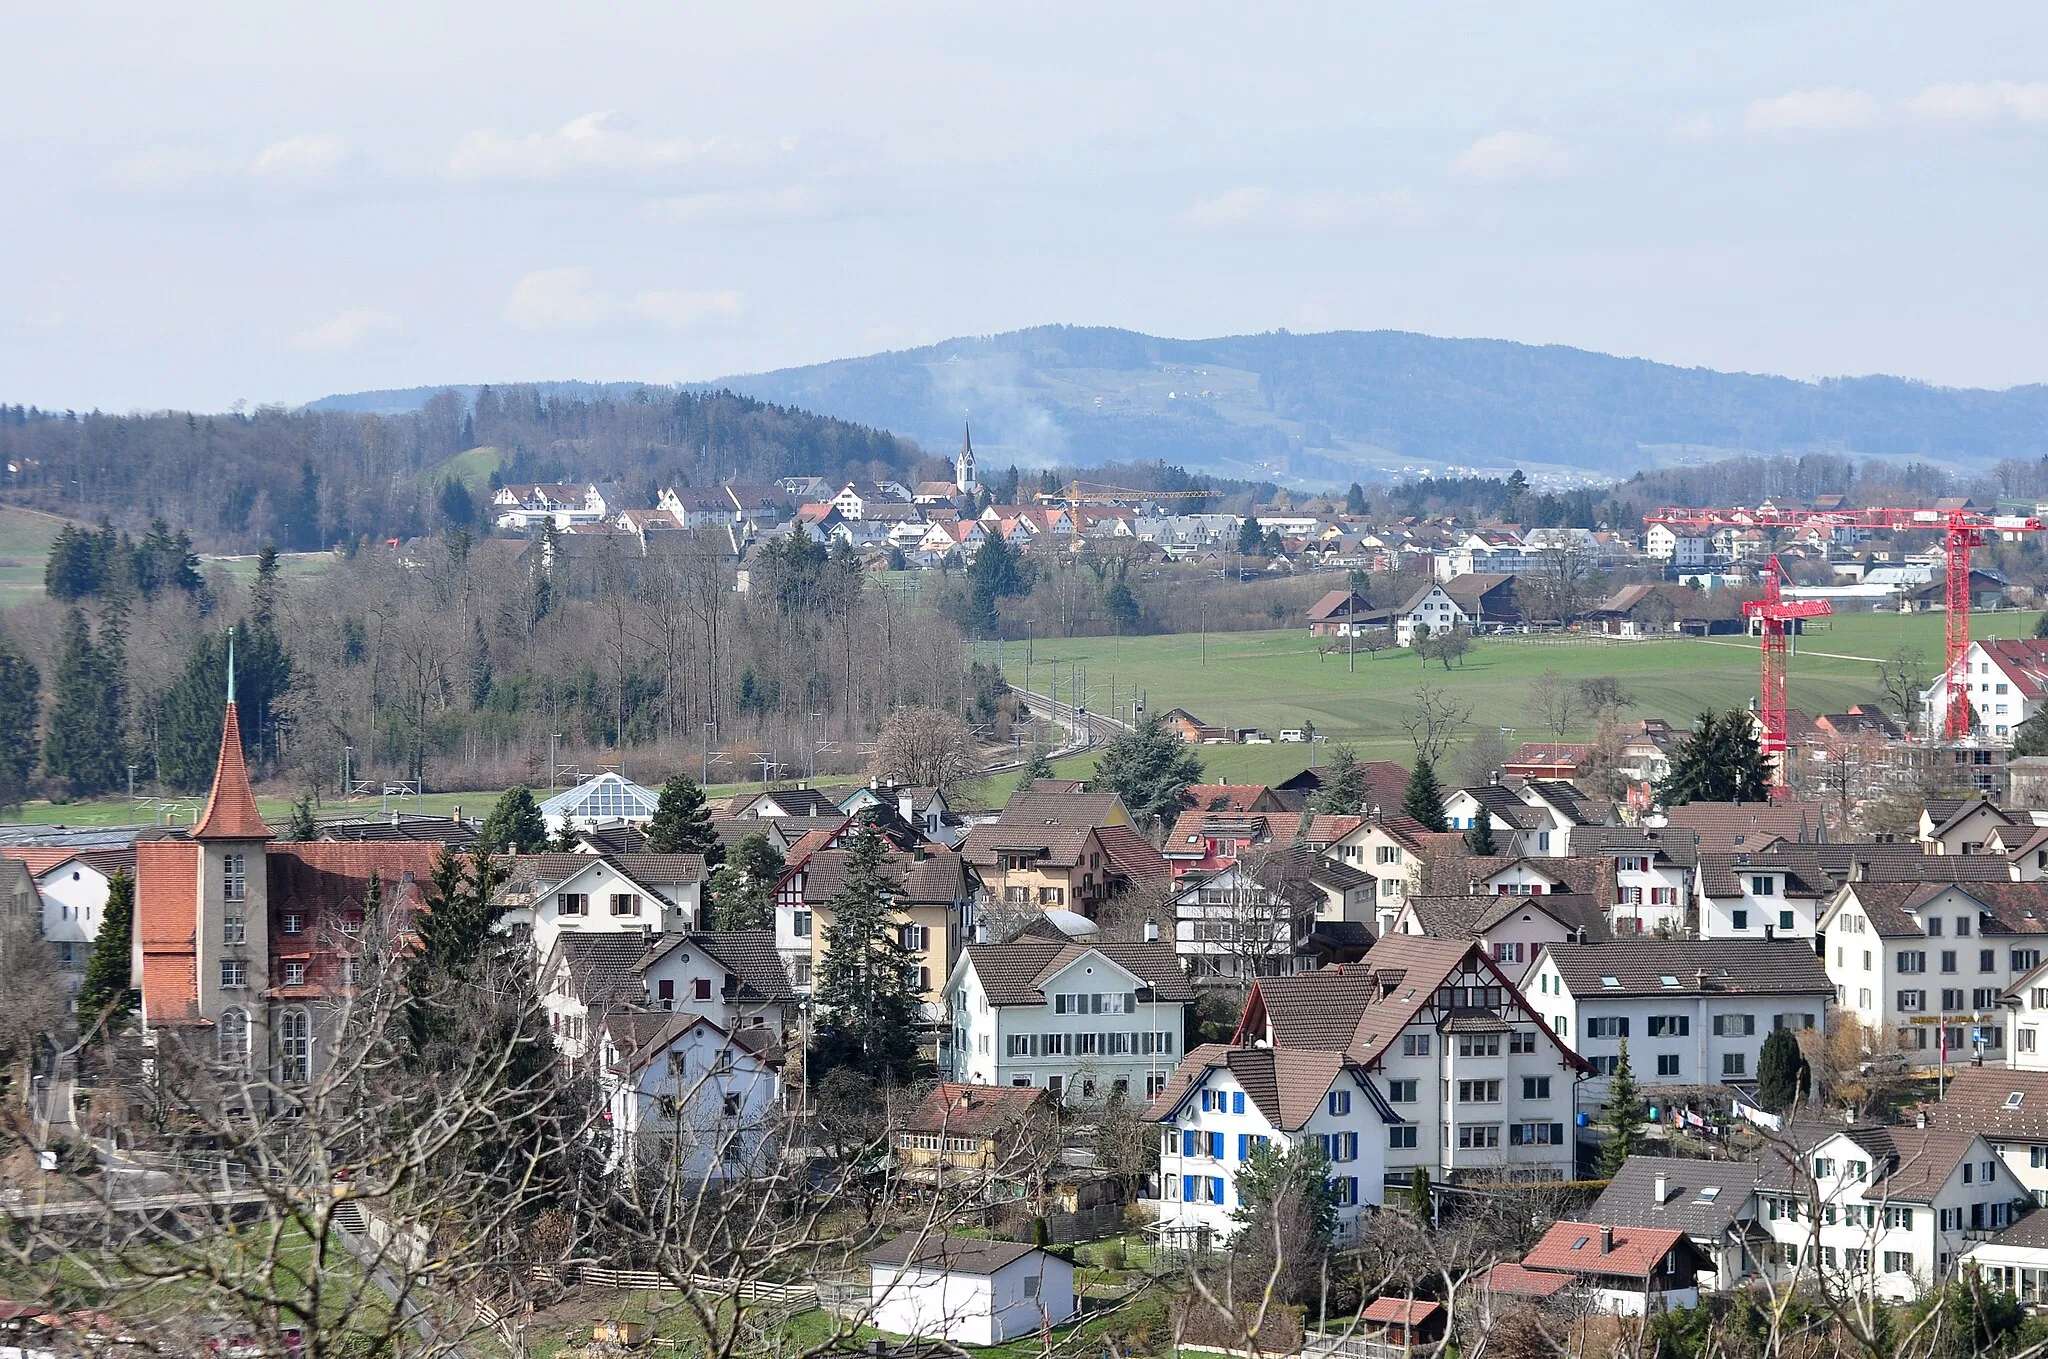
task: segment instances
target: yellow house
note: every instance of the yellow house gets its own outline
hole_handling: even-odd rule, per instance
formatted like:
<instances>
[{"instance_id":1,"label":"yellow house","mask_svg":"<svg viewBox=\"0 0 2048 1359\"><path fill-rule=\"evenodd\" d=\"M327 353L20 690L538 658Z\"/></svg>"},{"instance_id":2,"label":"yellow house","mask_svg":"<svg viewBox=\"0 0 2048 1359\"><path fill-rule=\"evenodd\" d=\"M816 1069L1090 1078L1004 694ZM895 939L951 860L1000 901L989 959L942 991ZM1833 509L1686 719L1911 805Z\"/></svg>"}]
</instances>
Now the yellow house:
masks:
<instances>
[{"instance_id":1,"label":"yellow house","mask_svg":"<svg viewBox=\"0 0 2048 1359\"><path fill-rule=\"evenodd\" d=\"M1042 791L1034 787L1014 795L996 822L975 827L961 847L961 855L971 864L994 899L1013 909L1028 905L1090 914L1101 901L1135 883L1161 880L1169 875L1164 857L1132 828L1127 811L1116 794Z\"/></svg>"},{"instance_id":2,"label":"yellow house","mask_svg":"<svg viewBox=\"0 0 2048 1359\"><path fill-rule=\"evenodd\" d=\"M900 944L913 955L926 1022L942 1026L948 1021L942 994L948 976L966 938L977 881L974 871L958 852L921 849L908 854L892 852L884 861L882 872L893 882L894 918ZM803 910L808 912L811 975L816 976L826 956L834 917L832 903L844 884L849 850L830 849L816 852L803 864L800 883L794 883Z\"/></svg>"}]
</instances>

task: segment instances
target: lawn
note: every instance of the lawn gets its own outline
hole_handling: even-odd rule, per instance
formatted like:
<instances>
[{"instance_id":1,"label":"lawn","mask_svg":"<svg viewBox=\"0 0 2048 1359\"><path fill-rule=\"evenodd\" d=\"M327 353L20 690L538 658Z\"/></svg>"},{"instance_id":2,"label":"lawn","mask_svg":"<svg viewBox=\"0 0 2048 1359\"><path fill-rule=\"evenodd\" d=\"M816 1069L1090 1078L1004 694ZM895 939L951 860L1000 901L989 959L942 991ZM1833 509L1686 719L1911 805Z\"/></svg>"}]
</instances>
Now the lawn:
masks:
<instances>
[{"instance_id":1,"label":"lawn","mask_svg":"<svg viewBox=\"0 0 2048 1359\"><path fill-rule=\"evenodd\" d=\"M59 517L15 506L0 506L0 609L41 596L46 557L57 533L68 521Z\"/></svg>"},{"instance_id":2,"label":"lawn","mask_svg":"<svg viewBox=\"0 0 2048 1359\"><path fill-rule=\"evenodd\" d=\"M1413 752L1400 721L1414 710L1413 690L1424 679L1473 707L1473 721L1512 729L1511 742L1545 736L1527 710L1530 681L1553 667L1569 678L1615 675L1637 699L1629 717L1661 716L1683 725L1704 708L1748 705L1758 692L1759 659L1756 641L1742 637L1594 643L1571 639L1481 639L1461 665L1421 664L1405 649L1356 656L1353 670L1342 654L1318 657L1315 642L1297 630L1037 641L1030 649L1030 687L1042 693L1056 678L1058 699L1066 701L1077 678L1088 707L1129 717L1135 690L1152 712L1184 707L1210 725L1261 728L1270 736L1312 722L1319 735L1351 742L1368 758L1401 758ZM1943 643L1942 615L1851 614L1814 622L1789 665L1790 704L1811 711L1838 711L1853 702L1879 702L1876 664L1903 646L1925 657L1928 677L1939 670ZM1200 751L1209 778L1269 783L1310 762L1302 746L1205 746ZM1978 637L2030 635L2038 614L2005 612L1973 619ZM998 661L1013 684L1025 684L1025 647L1014 642L977 644L978 658ZM1059 762L1061 774L1086 775L1093 756ZM1589 738L1591 723L1579 723L1567 738Z\"/></svg>"}]
</instances>

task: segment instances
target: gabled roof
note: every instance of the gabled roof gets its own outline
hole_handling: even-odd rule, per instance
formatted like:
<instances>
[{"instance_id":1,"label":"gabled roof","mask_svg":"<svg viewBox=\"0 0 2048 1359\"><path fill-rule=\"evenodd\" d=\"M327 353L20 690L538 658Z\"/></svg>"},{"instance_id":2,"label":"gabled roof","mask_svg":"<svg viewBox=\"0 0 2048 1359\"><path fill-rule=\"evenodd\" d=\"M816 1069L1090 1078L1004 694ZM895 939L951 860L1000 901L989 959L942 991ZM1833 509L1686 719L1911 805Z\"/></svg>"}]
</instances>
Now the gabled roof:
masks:
<instances>
[{"instance_id":1,"label":"gabled roof","mask_svg":"<svg viewBox=\"0 0 2048 1359\"><path fill-rule=\"evenodd\" d=\"M1665 1157L1630 1156L1585 1215L1587 1221L1618 1226L1677 1228L1697 1239L1716 1238L1755 1212L1751 1200L1757 1177L1758 1163ZM1659 1177L1665 1181L1661 1201L1656 1192Z\"/></svg>"},{"instance_id":2,"label":"gabled roof","mask_svg":"<svg viewBox=\"0 0 2048 1359\"><path fill-rule=\"evenodd\" d=\"M1482 613L1482 604L1493 604L1496 615L1513 611L1512 587L1517 578L1514 574L1483 572L1474 572L1455 577L1441 585L1444 592L1466 612L1476 616ZM1487 596L1495 595L1504 586L1510 587L1506 597L1487 600Z\"/></svg>"},{"instance_id":3,"label":"gabled roof","mask_svg":"<svg viewBox=\"0 0 2048 1359\"><path fill-rule=\"evenodd\" d=\"M1797 939L1745 940L1674 940L1627 937L1607 943L1552 947L1547 954L1570 992L1582 1002L1598 998L1709 994L1814 996L1834 997L1834 987L1810 942Z\"/></svg>"},{"instance_id":4,"label":"gabled roof","mask_svg":"<svg viewBox=\"0 0 2048 1359\"><path fill-rule=\"evenodd\" d=\"M1796 801L1779 802L1727 803L1697 801L1667 808L1665 816L1668 827L1691 830L1698 835L1701 854L1762 850L1775 838L1800 843L1813 838L1806 809Z\"/></svg>"},{"instance_id":5,"label":"gabled roof","mask_svg":"<svg viewBox=\"0 0 2048 1359\"><path fill-rule=\"evenodd\" d=\"M1562 768L1577 768L1585 762L1593 747L1587 743L1551 742L1523 742L1503 763L1503 769L1522 767L1557 769Z\"/></svg>"},{"instance_id":6,"label":"gabled roof","mask_svg":"<svg viewBox=\"0 0 2048 1359\"><path fill-rule=\"evenodd\" d=\"M591 1009L600 1011L639 1002L645 994L635 965L648 949L648 937L640 931L610 931L592 932L562 931L540 973L540 987L545 992L552 989L562 968L567 968L572 996Z\"/></svg>"},{"instance_id":7,"label":"gabled roof","mask_svg":"<svg viewBox=\"0 0 2048 1359\"><path fill-rule=\"evenodd\" d=\"M1531 1270L1516 1262L1503 1261L1494 1265L1485 1276L1484 1291L1491 1295L1522 1298L1540 1301L1552 1298L1573 1286L1572 1275L1560 1272Z\"/></svg>"},{"instance_id":8,"label":"gabled roof","mask_svg":"<svg viewBox=\"0 0 2048 1359\"><path fill-rule=\"evenodd\" d=\"M1577 891L1540 894L1411 895L1405 900L1429 937L1451 939L1478 938L1519 913L1533 911L1548 916L1569 932L1583 931L1587 942L1605 942L1612 936L1606 907Z\"/></svg>"},{"instance_id":9,"label":"gabled roof","mask_svg":"<svg viewBox=\"0 0 2048 1359\"><path fill-rule=\"evenodd\" d=\"M700 1025L727 1040L727 1047L762 1057L755 1049L756 1040L748 1040L744 1035L762 1031L742 1031L742 1035L728 1035L722 1027L707 1017L686 1011L646 1011L626 1010L609 1016L605 1021L606 1030L619 1057L614 1069L629 1073L643 1068L666 1052L678 1039Z\"/></svg>"},{"instance_id":10,"label":"gabled roof","mask_svg":"<svg viewBox=\"0 0 2048 1359\"><path fill-rule=\"evenodd\" d=\"M1993 1140L2020 1140L2048 1143L2048 1071L2032 1071L1961 1065L1954 1069L1943 1098L1928 1105L1927 1114L1930 1126L1937 1129L1977 1132Z\"/></svg>"},{"instance_id":11,"label":"gabled roof","mask_svg":"<svg viewBox=\"0 0 2048 1359\"><path fill-rule=\"evenodd\" d=\"M1188 786L1187 793L1195 809L1205 811L1224 811L1247 812L1267 806L1277 809L1277 803L1273 802L1270 788L1263 784L1197 784Z\"/></svg>"},{"instance_id":12,"label":"gabled roof","mask_svg":"<svg viewBox=\"0 0 2048 1359\"><path fill-rule=\"evenodd\" d=\"M1606 820L1613 804L1592 798L1567 781L1533 778L1524 783L1524 791L1542 800L1570 824L1576 826L1601 826Z\"/></svg>"},{"instance_id":13,"label":"gabled roof","mask_svg":"<svg viewBox=\"0 0 2048 1359\"><path fill-rule=\"evenodd\" d=\"M264 822L256 806L243 755L236 702L230 697L226 704L222 736L211 790L204 810L188 835L198 840L268 840L274 837L272 829Z\"/></svg>"},{"instance_id":14,"label":"gabled roof","mask_svg":"<svg viewBox=\"0 0 2048 1359\"><path fill-rule=\"evenodd\" d=\"M635 974L642 974L678 947L693 947L724 969L737 983L728 1000L742 1004L794 1003L795 995L775 944L773 929L715 932L704 931L660 934L632 965Z\"/></svg>"},{"instance_id":15,"label":"gabled roof","mask_svg":"<svg viewBox=\"0 0 2048 1359\"><path fill-rule=\"evenodd\" d=\"M1813 899L1832 895L1837 885L1807 858L1793 854L1780 854L1774 850L1756 854L1707 854L1699 857L1700 890L1709 897L1731 897L1741 895L1744 889L1742 878L1748 875L1783 874L1782 897Z\"/></svg>"},{"instance_id":16,"label":"gabled roof","mask_svg":"<svg viewBox=\"0 0 2048 1359\"><path fill-rule=\"evenodd\" d=\"M902 1131L914 1133L940 1133L969 1138L986 1138L1014 1130L1031 1119L1052 1115L1049 1092L1042 1088L941 1083L932 1088L902 1123Z\"/></svg>"},{"instance_id":17,"label":"gabled roof","mask_svg":"<svg viewBox=\"0 0 2048 1359\"><path fill-rule=\"evenodd\" d=\"M1147 1108L1149 1119L1167 1120L1210 1071L1227 1070L1268 1123L1280 1131L1296 1132L1316 1113L1324 1097L1349 1064L1343 1052L1332 1050L1283 1050L1206 1043L1191 1051L1174 1070L1161 1094Z\"/></svg>"},{"instance_id":18,"label":"gabled roof","mask_svg":"<svg viewBox=\"0 0 2048 1359\"><path fill-rule=\"evenodd\" d=\"M1492 825L1515 830L1529 830L1538 828L1545 821L1542 812L1522 801L1513 790L1498 784L1487 784L1454 790L1486 808Z\"/></svg>"},{"instance_id":19,"label":"gabled roof","mask_svg":"<svg viewBox=\"0 0 2048 1359\"><path fill-rule=\"evenodd\" d=\"M1604 1227L1595 1223L1561 1220L1553 1224L1540 1241L1523 1259L1523 1266L1532 1270L1581 1275L1609 1275L1645 1279L1657 1272L1664 1258L1685 1239L1685 1233L1675 1228L1623 1226ZM1612 1250L1608 1249L1603 1232L1612 1233Z\"/></svg>"},{"instance_id":20,"label":"gabled roof","mask_svg":"<svg viewBox=\"0 0 2048 1359\"><path fill-rule=\"evenodd\" d=\"M2033 935L2048 933L2048 895L2038 883L2016 883L2002 879L1990 881L1939 881L1894 883L1865 881L1846 883L1830 912L1834 913L1853 899L1881 937L1924 937L1924 931L1915 914L1944 894L1951 891L1976 904L1981 914L1979 933L1986 935ZM1933 859L1985 857L1997 865L2003 860L1994 856L1928 856Z\"/></svg>"},{"instance_id":21,"label":"gabled roof","mask_svg":"<svg viewBox=\"0 0 2048 1359\"><path fill-rule=\"evenodd\" d=\"M1867 1199L1883 1198L1920 1203L1930 1203L1970 1154L1979 1134L1974 1130L1932 1127L1920 1128L1862 1126L1845 1130L1845 1135L1872 1155L1874 1172L1879 1166L1889 1166L1864 1193Z\"/></svg>"},{"instance_id":22,"label":"gabled roof","mask_svg":"<svg viewBox=\"0 0 2048 1359\"><path fill-rule=\"evenodd\" d=\"M1420 890L1435 895L1474 895L1473 887L1519 866L1557 885L1559 891L1582 895L1604 908L1611 908L1617 900L1617 877L1612 857L1478 856L1463 853L1462 839L1447 852L1437 854L1425 863Z\"/></svg>"},{"instance_id":23,"label":"gabled roof","mask_svg":"<svg viewBox=\"0 0 2048 1359\"><path fill-rule=\"evenodd\" d=\"M1104 826L1096 828L1095 835L1111 865L1119 874L1135 883L1158 882L1170 877L1170 867L1161 852L1135 830L1127 826Z\"/></svg>"},{"instance_id":24,"label":"gabled roof","mask_svg":"<svg viewBox=\"0 0 2048 1359\"><path fill-rule=\"evenodd\" d=\"M1654 865L1660 862L1676 867L1689 868L1698 862L1698 836L1686 828L1600 827L1597 831L1593 852L1602 855L1642 855L1650 857Z\"/></svg>"},{"instance_id":25,"label":"gabled roof","mask_svg":"<svg viewBox=\"0 0 2048 1359\"><path fill-rule=\"evenodd\" d=\"M898 906L952 906L971 896L971 885L963 855L952 851L934 850L922 857L892 852L885 855L880 871L891 881ZM807 905L828 905L844 886L851 849L825 849L811 855L805 867L803 899Z\"/></svg>"},{"instance_id":26,"label":"gabled roof","mask_svg":"<svg viewBox=\"0 0 2048 1359\"><path fill-rule=\"evenodd\" d=\"M2021 698L2033 699L2048 694L2048 640L2027 638L1978 642L1985 655L2007 675Z\"/></svg>"},{"instance_id":27,"label":"gabled roof","mask_svg":"<svg viewBox=\"0 0 2048 1359\"><path fill-rule=\"evenodd\" d=\"M990 1276L1040 1250L1030 1243L959 1237L942 1234L928 1234L912 1229L868 1253L869 1264L906 1266L919 1269L974 1276Z\"/></svg>"},{"instance_id":28,"label":"gabled roof","mask_svg":"<svg viewBox=\"0 0 2048 1359\"><path fill-rule=\"evenodd\" d=\"M971 965L991 1006L1038 1006L1046 1003L1042 987L1046 980L1089 953L1098 953L1152 987L1158 1000L1169 1003L1192 1001L1193 993L1171 942L1093 942L1061 941L1026 933L1004 944L970 944L962 955Z\"/></svg>"}]
</instances>

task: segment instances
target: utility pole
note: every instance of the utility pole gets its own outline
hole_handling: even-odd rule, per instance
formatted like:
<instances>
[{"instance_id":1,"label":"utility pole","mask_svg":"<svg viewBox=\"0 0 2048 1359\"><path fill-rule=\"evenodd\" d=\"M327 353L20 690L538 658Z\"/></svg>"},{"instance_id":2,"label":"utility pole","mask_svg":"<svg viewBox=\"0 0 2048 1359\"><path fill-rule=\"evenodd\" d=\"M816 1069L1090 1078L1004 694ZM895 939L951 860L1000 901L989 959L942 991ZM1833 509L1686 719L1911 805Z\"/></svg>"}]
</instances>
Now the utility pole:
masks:
<instances>
[{"instance_id":1,"label":"utility pole","mask_svg":"<svg viewBox=\"0 0 2048 1359\"><path fill-rule=\"evenodd\" d=\"M714 724L708 721L702 724L703 734L703 748L700 760L700 787L708 784L708 770L709 746Z\"/></svg>"},{"instance_id":2,"label":"utility pole","mask_svg":"<svg viewBox=\"0 0 2048 1359\"><path fill-rule=\"evenodd\" d=\"M550 778L549 787L551 792L555 790L557 782L557 745L560 735L559 733L550 733L549 760Z\"/></svg>"}]
</instances>

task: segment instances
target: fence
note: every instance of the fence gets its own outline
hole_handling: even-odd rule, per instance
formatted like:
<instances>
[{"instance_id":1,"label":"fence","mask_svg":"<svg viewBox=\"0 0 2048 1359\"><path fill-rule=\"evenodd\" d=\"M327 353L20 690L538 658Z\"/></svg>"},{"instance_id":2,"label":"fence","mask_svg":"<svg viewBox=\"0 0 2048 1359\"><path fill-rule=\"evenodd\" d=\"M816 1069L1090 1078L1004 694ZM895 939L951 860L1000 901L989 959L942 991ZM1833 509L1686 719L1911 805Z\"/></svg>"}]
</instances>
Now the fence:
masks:
<instances>
[{"instance_id":1,"label":"fence","mask_svg":"<svg viewBox=\"0 0 2048 1359\"><path fill-rule=\"evenodd\" d=\"M819 1293L813 1285L749 1280L734 1280L705 1275L689 1275L679 1280L656 1270L623 1270L572 1261L557 1269L535 1266L532 1273L538 1281L562 1285L640 1291L698 1291L737 1296L741 1301L774 1303L798 1312L819 1305Z\"/></svg>"}]
</instances>

